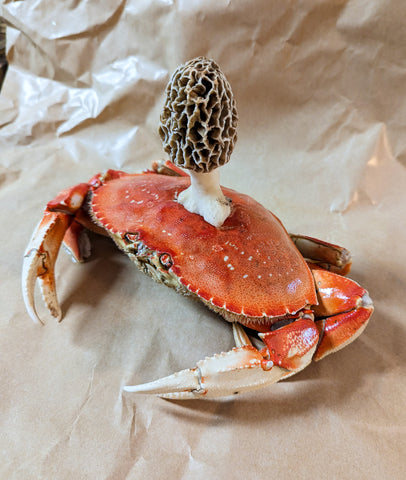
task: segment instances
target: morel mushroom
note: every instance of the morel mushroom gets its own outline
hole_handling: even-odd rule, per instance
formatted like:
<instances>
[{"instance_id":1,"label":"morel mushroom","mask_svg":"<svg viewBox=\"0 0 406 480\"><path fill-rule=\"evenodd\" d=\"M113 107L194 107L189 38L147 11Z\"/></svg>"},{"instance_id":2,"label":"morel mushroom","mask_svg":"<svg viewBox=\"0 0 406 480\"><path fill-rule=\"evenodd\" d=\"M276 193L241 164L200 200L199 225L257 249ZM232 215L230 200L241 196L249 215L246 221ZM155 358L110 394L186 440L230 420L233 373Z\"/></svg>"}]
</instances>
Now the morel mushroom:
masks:
<instances>
[{"instance_id":1,"label":"morel mushroom","mask_svg":"<svg viewBox=\"0 0 406 480\"><path fill-rule=\"evenodd\" d=\"M216 169L229 161L236 139L237 112L231 88L227 80L215 62L203 57L198 57L177 68L168 84L166 92L166 101L162 115L159 131L165 149L173 163L180 167L188 169L191 180L191 186L179 194L178 200L188 211L199 214L209 223L219 228L231 212L229 202L222 193L219 182L219 173Z\"/></svg>"}]
</instances>

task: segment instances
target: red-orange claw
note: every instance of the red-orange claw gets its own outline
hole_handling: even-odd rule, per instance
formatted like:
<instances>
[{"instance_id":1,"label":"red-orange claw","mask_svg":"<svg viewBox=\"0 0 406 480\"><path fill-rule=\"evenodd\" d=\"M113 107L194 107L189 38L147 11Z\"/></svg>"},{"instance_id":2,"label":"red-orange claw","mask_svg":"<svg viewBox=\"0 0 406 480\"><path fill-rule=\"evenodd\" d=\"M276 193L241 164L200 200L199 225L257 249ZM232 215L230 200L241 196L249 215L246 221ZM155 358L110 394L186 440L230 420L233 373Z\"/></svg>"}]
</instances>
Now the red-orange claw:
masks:
<instances>
[{"instance_id":1,"label":"red-orange claw","mask_svg":"<svg viewBox=\"0 0 406 480\"><path fill-rule=\"evenodd\" d=\"M51 211L56 211L70 214L74 214L82 206L85 199L89 190L89 185L86 183L81 183L71 187L63 190L52 200L47 204L47 208Z\"/></svg>"},{"instance_id":2,"label":"red-orange claw","mask_svg":"<svg viewBox=\"0 0 406 480\"><path fill-rule=\"evenodd\" d=\"M61 310L57 299L55 287L54 268L59 249L66 231L71 223L73 217L69 214L58 212L50 212L46 210L42 219L34 233L28 245L24 256L22 276L22 285L23 297L28 313L35 322L42 323L36 311L34 297L34 292L36 280L38 279L44 300L51 314L59 321L61 317Z\"/></svg>"},{"instance_id":3,"label":"red-orange claw","mask_svg":"<svg viewBox=\"0 0 406 480\"><path fill-rule=\"evenodd\" d=\"M345 347L359 336L364 330L373 311L372 303L368 305L370 300L367 295L363 297L363 301L366 306L315 322L319 329L321 340L314 357L316 361L320 360L330 353L333 353Z\"/></svg>"},{"instance_id":4,"label":"red-orange claw","mask_svg":"<svg viewBox=\"0 0 406 480\"><path fill-rule=\"evenodd\" d=\"M354 281L350 279L326 270L315 267L310 265L313 275L318 295L319 304L313 307L316 317L326 317L355 309L361 306L363 297L367 294L366 290L359 285Z\"/></svg>"},{"instance_id":5,"label":"red-orange claw","mask_svg":"<svg viewBox=\"0 0 406 480\"><path fill-rule=\"evenodd\" d=\"M313 320L306 318L302 318L276 330L259 335L266 344L269 354L269 359L277 366L293 371L301 370L310 363L317 346L319 338L319 332Z\"/></svg>"}]
</instances>

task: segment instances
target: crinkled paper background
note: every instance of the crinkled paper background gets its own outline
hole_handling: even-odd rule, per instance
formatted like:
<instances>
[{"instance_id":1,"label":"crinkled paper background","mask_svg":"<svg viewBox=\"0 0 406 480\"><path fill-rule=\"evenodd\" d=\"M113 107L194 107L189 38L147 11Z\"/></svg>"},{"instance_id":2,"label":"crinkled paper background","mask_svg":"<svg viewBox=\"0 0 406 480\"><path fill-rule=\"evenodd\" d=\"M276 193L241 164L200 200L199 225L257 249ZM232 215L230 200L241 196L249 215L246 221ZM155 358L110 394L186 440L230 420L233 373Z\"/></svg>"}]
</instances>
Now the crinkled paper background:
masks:
<instances>
[{"instance_id":1,"label":"crinkled paper background","mask_svg":"<svg viewBox=\"0 0 406 480\"><path fill-rule=\"evenodd\" d=\"M406 217L406 4L401 0L292 0L288 1L184 0L72 1L4 1L1 12L6 22L9 68L0 96L0 209L1 221L0 306L0 478L21 479L269 478L402 479L406 470L405 358L406 328ZM94 173L111 167L138 172L164 156L157 131L165 86L175 66L197 55L211 56L221 65L233 88L239 111L239 139L231 162L221 169L221 183L255 197L279 216L290 231L307 234L345 245L354 254L352 277L367 288L377 308L367 329L355 343L288 380L261 391L214 401L171 402L154 397L123 395L122 385L147 381L193 365L203 356L233 347L230 326L200 305L144 277L107 239L93 237L93 256L85 265L74 265L62 251L57 266L58 292L64 315L63 323L48 322L43 328L33 324L24 309L19 285L23 251L47 201L64 187L89 179Z\"/></svg>"}]
</instances>

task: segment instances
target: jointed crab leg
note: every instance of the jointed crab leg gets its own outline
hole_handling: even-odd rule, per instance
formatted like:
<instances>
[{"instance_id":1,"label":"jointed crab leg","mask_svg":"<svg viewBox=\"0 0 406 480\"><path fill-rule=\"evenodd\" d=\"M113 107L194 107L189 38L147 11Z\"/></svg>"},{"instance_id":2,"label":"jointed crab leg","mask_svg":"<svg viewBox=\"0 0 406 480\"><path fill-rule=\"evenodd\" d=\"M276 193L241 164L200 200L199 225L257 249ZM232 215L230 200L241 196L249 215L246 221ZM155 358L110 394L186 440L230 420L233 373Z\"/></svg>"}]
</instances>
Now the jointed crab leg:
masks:
<instances>
[{"instance_id":1,"label":"jointed crab leg","mask_svg":"<svg viewBox=\"0 0 406 480\"><path fill-rule=\"evenodd\" d=\"M316 263L324 269L332 271L341 275L346 275L350 270L352 262L350 251L340 246L336 245L308 236L293 234L288 234L304 258Z\"/></svg>"},{"instance_id":2,"label":"jointed crab leg","mask_svg":"<svg viewBox=\"0 0 406 480\"><path fill-rule=\"evenodd\" d=\"M34 297L35 282L38 278L44 300L51 314L59 321L61 318L61 312L55 289L54 268L59 249L66 231L72 221L72 217L67 214L46 211L27 248L23 261L22 284L23 297L28 313L34 322L43 323L38 316L35 308Z\"/></svg>"},{"instance_id":3,"label":"jointed crab leg","mask_svg":"<svg viewBox=\"0 0 406 480\"><path fill-rule=\"evenodd\" d=\"M354 281L310 264L318 294L319 304L313 308L316 317L316 321L320 334L320 341L316 352L313 360L320 360L327 355L343 348L356 339L364 330L373 311L373 304L368 292Z\"/></svg>"},{"instance_id":4,"label":"jointed crab leg","mask_svg":"<svg viewBox=\"0 0 406 480\"><path fill-rule=\"evenodd\" d=\"M242 347L248 345L252 345L252 343L244 329L241 324L235 323L232 324L233 330L233 336L236 347Z\"/></svg>"},{"instance_id":5,"label":"jointed crab leg","mask_svg":"<svg viewBox=\"0 0 406 480\"><path fill-rule=\"evenodd\" d=\"M34 297L35 283L38 278L44 300L49 311L59 322L61 318L61 311L57 298L55 286L54 269L59 250L66 233L74 220L74 214L82 205L89 189L88 184L82 183L60 193L46 208L44 214L27 247L23 260L22 281L23 298L28 312L34 322L43 323L36 312Z\"/></svg>"},{"instance_id":6,"label":"jointed crab leg","mask_svg":"<svg viewBox=\"0 0 406 480\"><path fill-rule=\"evenodd\" d=\"M298 372L307 366L313 360L317 360L344 347L356 339L365 328L373 310L372 303L367 292L355 282L342 276L320 268L312 264L311 267L318 293L319 305L313 307L314 312L306 310L297 315L297 319L286 325L259 335L264 344L264 349L258 350L253 346L242 325L233 322L233 333L237 347L229 351L209 357L197 363L195 368L181 371L167 377L142 385L123 387L127 392L157 394L165 398L179 399L208 398L229 395L245 391L254 390L269 385Z\"/></svg>"},{"instance_id":7,"label":"jointed crab leg","mask_svg":"<svg viewBox=\"0 0 406 480\"><path fill-rule=\"evenodd\" d=\"M181 399L187 399L220 397L257 389L270 385L302 369L310 363L318 342L318 333L313 321L308 319L290 324L278 330L279 341L268 340L273 346L273 360L269 358L268 353L257 350L251 343L241 325L233 323L233 332L238 346L229 351L214 355L198 362L195 368L181 371L156 381L141 385L123 387L126 392L157 394L164 398Z\"/></svg>"},{"instance_id":8,"label":"jointed crab leg","mask_svg":"<svg viewBox=\"0 0 406 480\"><path fill-rule=\"evenodd\" d=\"M156 381L141 385L124 387L124 391L135 393L144 393L157 394L164 398L181 399L209 398L230 395L267 386L278 381L290 372L280 367L273 367L271 362L267 371L263 366L270 362L265 362L260 352L253 346L248 345L238 347L226 352L212 356L198 362L195 368L181 371Z\"/></svg>"}]
</instances>

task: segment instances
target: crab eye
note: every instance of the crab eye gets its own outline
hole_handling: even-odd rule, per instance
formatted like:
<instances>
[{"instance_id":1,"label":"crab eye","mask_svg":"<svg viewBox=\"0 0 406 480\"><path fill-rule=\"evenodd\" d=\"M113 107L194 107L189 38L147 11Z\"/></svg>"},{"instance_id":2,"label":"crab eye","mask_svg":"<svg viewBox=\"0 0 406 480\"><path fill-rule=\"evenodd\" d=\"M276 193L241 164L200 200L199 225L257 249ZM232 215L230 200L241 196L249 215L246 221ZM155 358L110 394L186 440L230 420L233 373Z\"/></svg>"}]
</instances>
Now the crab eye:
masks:
<instances>
[{"instance_id":1,"label":"crab eye","mask_svg":"<svg viewBox=\"0 0 406 480\"><path fill-rule=\"evenodd\" d=\"M131 244L137 242L139 238L139 233L137 232L127 232L124 236L124 240L125 240L127 244Z\"/></svg>"},{"instance_id":2,"label":"crab eye","mask_svg":"<svg viewBox=\"0 0 406 480\"><path fill-rule=\"evenodd\" d=\"M169 269L173 264L172 258L171 258L170 254L166 253L164 253L159 256L159 260L161 264L165 269Z\"/></svg>"}]
</instances>

